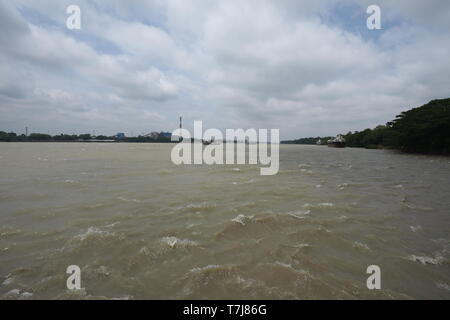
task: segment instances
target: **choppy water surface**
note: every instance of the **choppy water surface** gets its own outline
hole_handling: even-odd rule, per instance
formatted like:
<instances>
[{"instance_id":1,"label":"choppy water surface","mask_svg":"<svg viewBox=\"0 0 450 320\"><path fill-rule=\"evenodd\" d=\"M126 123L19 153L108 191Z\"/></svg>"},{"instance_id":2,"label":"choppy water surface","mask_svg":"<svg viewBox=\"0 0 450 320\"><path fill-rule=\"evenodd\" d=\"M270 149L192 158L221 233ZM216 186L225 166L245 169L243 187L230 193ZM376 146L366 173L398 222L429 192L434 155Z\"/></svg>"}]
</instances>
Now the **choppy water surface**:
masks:
<instances>
[{"instance_id":1,"label":"choppy water surface","mask_svg":"<svg viewBox=\"0 0 450 320\"><path fill-rule=\"evenodd\" d=\"M195 299L220 298L298 299L417 298L450 298L450 158L399 154L387 151L356 149L336 149L314 146L280 146L280 172L275 176L260 176L258 166L239 165L215 166L174 166L170 160L170 144L1 143L0 151L0 297L16 299L51 298ZM66 268L70 265L80 265L83 291L69 292L66 288ZM382 274L382 290L369 291L366 286L366 267L373 264L380 265Z\"/></svg>"}]
</instances>

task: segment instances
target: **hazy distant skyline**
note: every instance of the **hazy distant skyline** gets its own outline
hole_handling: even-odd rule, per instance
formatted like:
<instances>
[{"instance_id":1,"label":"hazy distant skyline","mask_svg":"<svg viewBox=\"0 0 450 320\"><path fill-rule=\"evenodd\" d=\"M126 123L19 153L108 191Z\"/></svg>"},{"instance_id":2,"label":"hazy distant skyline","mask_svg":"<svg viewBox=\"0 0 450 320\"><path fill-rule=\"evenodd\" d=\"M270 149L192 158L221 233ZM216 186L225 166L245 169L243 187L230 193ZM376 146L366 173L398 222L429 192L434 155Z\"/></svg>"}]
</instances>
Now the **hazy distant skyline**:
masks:
<instances>
[{"instance_id":1,"label":"hazy distant skyline","mask_svg":"<svg viewBox=\"0 0 450 320\"><path fill-rule=\"evenodd\" d=\"M186 128L191 128L194 120L203 120L204 128L280 128L280 138L287 139L309 136L325 136L372 127L393 119L400 112L435 99L450 97L450 42L448 38L450 27L450 2L445 0L425 1L413 0L345 1L196 1L186 0L150 1L0 0L0 130L22 133L28 125L29 132L72 133L99 133L111 135L121 131L129 135L176 129L181 114ZM379 5L382 13L382 30L367 30L366 25L366 7L371 4ZM81 7L81 30L67 30L66 25L66 7L74 3Z\"/></svg>"}]
</instances>

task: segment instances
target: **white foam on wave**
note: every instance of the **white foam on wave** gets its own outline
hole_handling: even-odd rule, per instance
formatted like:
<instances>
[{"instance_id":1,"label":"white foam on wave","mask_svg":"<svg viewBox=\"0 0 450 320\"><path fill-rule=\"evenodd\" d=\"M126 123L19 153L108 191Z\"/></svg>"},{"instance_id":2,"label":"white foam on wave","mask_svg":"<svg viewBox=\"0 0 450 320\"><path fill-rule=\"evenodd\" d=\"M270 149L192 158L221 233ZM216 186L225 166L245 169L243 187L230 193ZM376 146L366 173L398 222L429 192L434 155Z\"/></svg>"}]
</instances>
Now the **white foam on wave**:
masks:
<instances>
[{"instance_id":1,"label":"white foam on wave","mask_svg":"<svg viewBox=\"0 0 450 320\"><path fill-rule=\"evenodd\" d=\"M349 184L347 183L341 183L343 184L339 184L338 187L340 190L343 190L349 186Z\"/></svg>"},{"instance_id":2,"label":"white foam on wave","mask_svg":"<svg viewBox=\"0 0 450 320\"><path fill-rule=\"evenodd\" d=\"M142 247L139 251L140 254L145 255L150 255L151 252L147 246L143 246L145 247Z\"/></svg>"},{"instance_id":3,"label":"white foam on wave","mask_svg":"<svg viewBox=\"0 0 450 320\"><path fill-rule=\"evenodd\" d=\"M114 222L110 224L102 226L104 227L102 228L111 228L115 227L115 226L120 224L120 222L118 221L116 222Z\"/></svg>"},{"instance_id":4,"label":"white foam on wave","mask_svg":"<svg viewBox=\"0 0 450 320\"><path fill-rule=\"evenodd\" d=\"M409 226L412 232L415 232L422 229L422 226L418 225L419 226Z\"/></svg>"},{"instance_id":5,"label":"white foam on wave","mask_svg":"<svg viewBox=\"0 0 450 320\"><path fill-rule=\"evenodd\" d=\"M186 209L206 210L215 208L216 206L216 204L206 202L202 202L196 204L192 203L185 206Z\"/></svg>"},{"instance_id":6,"label":"white foam on wave","mask_svg":"<svg viewBox=\"0 0 450 320\"><path fill-rule=\"evenodd\" d=\"M332 207L335 205L332 203L320 203L317 205L321 206L326 207Z\"/></svg>"},{"instance_id":7,"label":"white foam on wave","mask_svg":"<svg viewBox=\"0 0 450 320\"><path fill-rule=\"evenodd\" d=\"M204 285L211 281L231 281L237 276L239 276L239 269L237 265L233 264L218 265L216 264L212 264L200 267L195 267L189 270L189 271L186 275L186 277L194 281L194 286L199 285ZM189 288L187 291L191 291Z\"/></svg>"},{"instance_id":8,"label":"white foam on wave","mask_svg":"<svg viewBox=\"0 0 450 320\"><path fill-rule=\"evenodd\" d=\"M248 221L252 219L255 216L248 216L241 214L238 215L230 221L238 223L244 226L248 223Z\"/></svg>"},{"instance_id":9,"label":"white foam on wave","mask_svg":"<svg viewBox=\"0 0 450 320\"><path fill-rule=\"evenodd\" d=\"M304 219L305 217L305 216L309 215L311 211L309 210L298 210L296 211L292 211L287 213L288 215L298 219Z\"/></svg>"},{"instance_id":10,"label":"white foam on wave","mask_svg":"<svg viewBox=\"0 0 450 320\"><path fill-rule=\"evenodd\" d=\"M310 276L309 272L306 271L302 269L297 269L289 263L279 262L281 261L275 261L274 265L279 266L283 268L287 269L291 272L298 273L296 274L301 274L306 276Z\"/></svg>"},{"instance_id":11,"label":"white foam on wave","mask_svg":"<svg viewBox=\"0 0 450 320\"><path fill-rule=\"evenodd\" d=\"M366 250L368 251L372 251L371 250L368 245L365 244L361 242L357 241L356 240L353 244L353 247Z\"/></svg>"},{"instance_id":12,"label":"white foam on wave","mask_svg":"<svg viewBox=\"0 0 450 320\"><path fill-rule=\"evenodd\" d=\"M221 267L220 265L209 265L202 267L198 267L192 268L189 272L195 273L207 271L218 269L222 268Z\"/></svg>"},{"instance_id":13,"label":"white foam on wave","mask_svg":"<svg viewBox=\"0 0 450 320\"><path fill-rule=\"evenodd\" d=\"M83 242L90 239L102 238L115 236L115 234L111 232L99 229L100 228L93 227L89 227L86 232L79 234L74 237L74 239L78 240L81 242Z\"/></svg>"},{"instance_id":14,"label":"white foam on wave","mask_svg":"<svg viewBox=\"0 0 450 320\"><path fill-rule=\"evenodd\" d=\"M319 203L314 205L314 204L307 203L303 205L303 208L319 208L334 207L334 204L332 203L327 203L323 202L325 203Z\"/></svg>"},{"instance_id":15,"label":"white foam on wave","mask_svg":"<svg viewBox=\"0 0 450 320\"><path fill-rule=\"evenodd\" d=\"M14 228L9 226L1 226L0 229L0 237L4 237L14 235L21 233L21 229Z\"/></svg>"},{"instance_id":16,"label":"white foam on wave","mask_svg":"<svg viewBox=\"0 0 450 320\"><path fill-rule=\"evenodd\" d=\"M112 300L132 300L135 298L131 295L124 295L126 296L118 297L114 297L110 299Z\"/></svg>"},{"instance_id":17,"label":"white foam on wave","mask_svg":"<svg viewBox=\"0 0 450 320\"><path fill-rule=\"evenodd\" d=\"M183 248L194 247L198 246L198 242L192 240L184 239L180 239L176 237L172 236L168 236L160 239L160 243L164 246L171 248L171 249L176 248Z\"/></svg>"},{"instance_id":18,"label":"white foam on wave","mask_svg":"<svg viewBox=\"0 0 450 320\"><path fill-rule=\"evenodd\" d=\"M15 279L14 277L8 277L3 281L2 285L5 286L7 286L13 283Z\"/></svg>"},{"instance_id":19,"label":"white foam on wave","mask_svg":"<svg viewBox=\"0 0 450 320\"><path fill-rule=\"evenodd\" d=\"M436 283L436 286L440 289L447 290L445 291L450 291L450 285L443 283Z\"/></svg>"},{"instance_id":20,"label":"white foam on wave","mask_svg":"<svg viewBox=\"0 0 450 320\"><path fill-rule=\"evenodd\" d=\"M293 247L301 249L302 248L312 247L311 246L311 245L307 243L298 243L300 244L293 245Z\"/></svg>"},{"instance_id":21,"label":"white foam on wave","mask_svg":"<svg viewBox=\"0 0 450 320\"><path fill-rule=\"evenodd\" d=\"M234 181L233 184L233 185L237 185L250 184L254 182L254 179L250 179L242 182L238 182Z\"/></svg>"},{"instance_id":22,"label":"white foam on wave","mask_svg":"<svg viewBox=\"0 0 450 320\"><path fill-rule=\"evenodd\" d=\"M445 258L439 254L436 254L435 257L423 256L417 256L413 254L408 256L408 259L414 262L419 262L423 264L424 265L430 264L433 265L438 265L444 262L445 260Z\"/></svg>"},{"instance_id":23,"label":"white foam on wave","mask_svg":"<svg viewBox=\"0 0 450 320\"><path fill-rule=\"evenodd\" d=\"M23 292L21 293L20 294L19 300L20 299L29 299L32 295L33 297L33 294L29 292Z\"/></svg>"},{"instance_id":24,"label":"white foam on wave","mask_svg":"<svg viewBox=\"0 0 450 320\"><path fill-rule=\"evenodd\" d=\"M134 199L129 199L122 196L119 196L118 199L123 201L126 202L131 202L140 203L141 201L142 200Z\"/></svg>"},{"instance_id":25,"label":"white foam on wave","mask_svg":"<svg viewBox=\"0 0 450 320\"><path fill-rule=\"evenodd\" d=\"M291 264L286 263L278 261L276 261L275 264L289 269L294 269Z\"/></svg>"},{"instance_id":26,"label":"white foam on wave","mask_svg":"<svg viewBox=\"0 0 450 320\"><path fill-rule=\"evenodd\" d=\"M19 289L12 289L2 296L3 299L12 299L25 300L30 298L33 294L29 292L23 291L22 291Z\"/></svg>"}]
</instances>

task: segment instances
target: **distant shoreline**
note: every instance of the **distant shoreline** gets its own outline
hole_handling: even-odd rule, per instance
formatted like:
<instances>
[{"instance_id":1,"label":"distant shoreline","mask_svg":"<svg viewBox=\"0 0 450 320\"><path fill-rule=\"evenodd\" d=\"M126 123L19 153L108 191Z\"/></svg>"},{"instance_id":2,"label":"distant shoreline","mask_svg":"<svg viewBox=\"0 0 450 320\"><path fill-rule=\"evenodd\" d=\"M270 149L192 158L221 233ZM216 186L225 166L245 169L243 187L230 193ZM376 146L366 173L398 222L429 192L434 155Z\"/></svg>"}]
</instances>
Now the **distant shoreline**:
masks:
<instances>
[{"instance_id":1,"label":"distant shoreline","mask_svg":"<svg viewBox=\"0 0 450 320\"><path fill-rule=\"evenodd\" d=\"M0 143L178 143L178 141L105 141L99 140L91 141L93 140L77 141L64 141L44 140L35 140L31 141L0 141Z\"/></svg>"},{"instance_id":2,"label":"distant shoreline","mask_svg":"<svg viewBox=\"0 0 450 320\"><path fill-rule=\"evenodd\" d=\"M424 105L401 113L393 120L384 125L380 125L372 129L366 129L362 131L349 132L343 135L347 147L357 147L369 149L383 149L398 150L406 153L417 154L442 155L450 156L450 98L444 99L433 100ZM324 145L330 137L309 137L286 141L281 141L282 144L297 144L314 145L319 144Z\"/></svg>"}]
</instances>

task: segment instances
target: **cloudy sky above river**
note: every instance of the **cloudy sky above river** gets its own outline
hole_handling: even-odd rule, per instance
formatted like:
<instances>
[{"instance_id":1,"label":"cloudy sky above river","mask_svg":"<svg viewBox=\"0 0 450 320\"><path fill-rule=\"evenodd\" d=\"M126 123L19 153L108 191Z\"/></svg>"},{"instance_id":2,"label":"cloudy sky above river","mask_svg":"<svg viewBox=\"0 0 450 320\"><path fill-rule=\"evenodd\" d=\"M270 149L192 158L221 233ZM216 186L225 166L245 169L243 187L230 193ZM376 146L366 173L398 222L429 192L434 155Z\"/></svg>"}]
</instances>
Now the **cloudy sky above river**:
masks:
<instances>
[{"instance_id":1,"label":"cloudy sky above river","mask_svg":"<svg viewBox=\"0 0 450 320\"><path fill-rule=\"evenodd\" d=\"M125 131L128 135L175 129L182 114L186 128L191 128L194 120L203 120L205 127L224 128L280 128L281 139L307 136L330 135L376 126L392 119L400 112L425 103L431 99L450 97L450 49L450 4L449 0L415 1L411 0L283 1L216 1L170 0L166 1L20 0L0 0L0 130L22 133L27 125L30 132L71 133L93 132L108 134ZM367 30L367 6L375 3L381 7L382 30ZM66 26L66 7L76 3L81 9L81 30L69 30Z\"/></svg>"}]
</instances>

